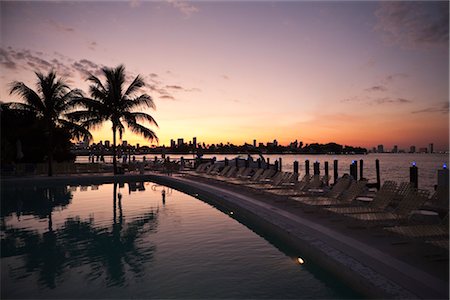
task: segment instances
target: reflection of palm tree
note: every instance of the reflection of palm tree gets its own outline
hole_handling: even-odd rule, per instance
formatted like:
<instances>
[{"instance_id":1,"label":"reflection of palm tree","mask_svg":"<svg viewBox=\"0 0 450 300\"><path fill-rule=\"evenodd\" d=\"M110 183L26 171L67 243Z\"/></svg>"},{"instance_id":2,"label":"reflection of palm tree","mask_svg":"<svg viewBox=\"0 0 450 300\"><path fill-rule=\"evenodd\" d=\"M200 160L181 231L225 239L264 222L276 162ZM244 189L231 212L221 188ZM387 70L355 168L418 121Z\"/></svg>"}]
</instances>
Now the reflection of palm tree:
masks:
<instances>
[{"instance_id":1,"label":"reflection of palm tree","mask_svg":"<svg viewBox=\"0 0 450 300\"><path fill-rule=\"evenodd\" d=\"M143 79L138 75L126 89L124 88L125 78L125 70L123 64L113 69L107 68L102 69L103 75L107 78L103 84L100 79L92 75L87 79L91 83L90 92L92 99L82 97L76 102L87 109L73 113L69 116L75 120L81 120L86 127L94 127L99 125L105 121L111 121L113 134L113 159L114 173L117 174L116 149L116 132L118 131L120 139L125 128L121 121L125 121L129 129L134 132L142 135L150 140L158 139L153 131L136 122L145 121L157 126L156 121L149 114L142 112L133 112L133 110L140 107L156 108L152 99L148 94L135 95L136 92L145 85Z\"/></svg>"},{"instance_id":2,"label":"reflection of palm tree","mask_svg":"<svg viewBox=\"0 0 450 300\"><path fill-rule=\"evenodd\" d=\"M45 125L45 129L48 134L48 176L52 176L52 164L54 148L53 142L54 132L57 127L65 127L74 137L80 137L85 136L92 139L91 134L85 128L65 119L61 118L71 107L71 101L76 97L81 96L81 91L77 90L70 90L68 86L61 80L56 80L56 73L52 71L47 75L37 72L35 73L38 78L37 89L37 93L22 82L12 82L11 94L15 93L22 97L25 103L7 103L12 108L24 111L30 111L34 113L39 117L43 119Z\"/></svg>"},{"instance_id":3,"label":"reflection of palm tree","mask_svg":"<svg viewBox=\"0 0 450 300\"><path fill-rule=\"evenodd\" d=\"M24 229L2 228L4 235L1 241L1 257L6 257L23 255L25 266L25 274L21 274L22 267L17 268L13 271L20 277L39 270L39 282L49 288L56 287L57 279L64 273L65 269L84 265L88 265L90 269L88 276L91 281L103 275L105 275L108 285L122 286L126 279L126 270L128 269L138 277L142 274L144 264L152 259L154 248L138 244L139 238L144 234L155 230L157 224L156 213L151 211L124 224L122 214L122 207L120 198L116 206L117 198L114 196L114 211L118 208L120 214L117 221L115 212L113 222L112 229L96 226L93 219L83 220L76 218L67 218L62 228L52 229L42 235L34 231ZM116 183L113 195L117 195Z\"/></svg>"}]
</instances>

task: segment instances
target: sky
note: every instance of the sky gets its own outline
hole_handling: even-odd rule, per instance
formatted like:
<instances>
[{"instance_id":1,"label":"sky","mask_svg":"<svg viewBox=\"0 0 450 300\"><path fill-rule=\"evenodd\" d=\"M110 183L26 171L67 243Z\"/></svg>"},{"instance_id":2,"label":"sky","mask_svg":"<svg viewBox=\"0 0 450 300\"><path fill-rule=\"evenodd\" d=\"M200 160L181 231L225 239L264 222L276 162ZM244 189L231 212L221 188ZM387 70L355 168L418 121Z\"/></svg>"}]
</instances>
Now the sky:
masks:
<instances>
[{"instance_id":1,"label":"sky","mask_svg":"<svg viewBox=\"0 0 450 300\"><path fill-rule=\"evenodd\" d=\"M0 1L1 15L0 58L0 102L21 101L15 96L9 95L10 82L21 81L32 87L36 82L34 71L47 72L52 68L68 82L71 88L80 88L88 95L87 73L101 76L101 68L125 64L129 82L138 74L144 77L147 86L141 92L152 95L157 110L148 110L160 126L154 129L161 145L168 145L171 139L184 138L186 142L194 137L205 143L244 143L277 141L283 145L298 139L305 144L334 142L345 145L372 147L382 143L387 150L395 146L408 150L410 146L425 147L432 142L437 150L449 150L449 2L397 2L347 1L315 2L295 1L283 2L251 1L247 2L191 1L168 0L159 2L151 1ZM107 123L92 131L95 142L112 139L111 124ZM132 144L148 145L153 144L127 130L122 138Z\"/></svg>"}]
</instances>

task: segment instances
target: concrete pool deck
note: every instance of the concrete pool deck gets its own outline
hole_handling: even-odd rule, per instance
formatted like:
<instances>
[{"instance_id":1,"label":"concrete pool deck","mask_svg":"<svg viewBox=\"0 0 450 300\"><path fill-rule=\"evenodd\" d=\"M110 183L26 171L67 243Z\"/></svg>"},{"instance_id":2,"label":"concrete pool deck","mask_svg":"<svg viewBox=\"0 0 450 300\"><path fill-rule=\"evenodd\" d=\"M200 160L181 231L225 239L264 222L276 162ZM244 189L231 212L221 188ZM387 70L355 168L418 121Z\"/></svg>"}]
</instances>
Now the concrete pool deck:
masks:
<instances>
[{"instance_id":1,"label":"concrete pool deck","mask_svg":"<svg viewBox=\"0 0 450 300\"><path fill-rule=\"evenodd\" d=\"M307 262L312 260L337 276L357 290L370 297L377 298L425 299L448 298L448 260L436 261L429 257L424 257L422 248L414 243L400 244L393 244L398 238L382 235L377 235L367 230L350 229L338 220L319 214L309 213L287 201L280 201L279 197L271 196L239 186L208 179L178 175L170 176L154 173L141 174L131 174L114 176L110 174L94 174L47 177L2 178L2 184L49 184L58 183L71 185L82 184L96 184L133 181L151 181L171 187L202 199L207 199L233 213L233 218L250 220L266 232L275 235L282 241L298 251L299 255Z\"/></svg>"}]
</instances>

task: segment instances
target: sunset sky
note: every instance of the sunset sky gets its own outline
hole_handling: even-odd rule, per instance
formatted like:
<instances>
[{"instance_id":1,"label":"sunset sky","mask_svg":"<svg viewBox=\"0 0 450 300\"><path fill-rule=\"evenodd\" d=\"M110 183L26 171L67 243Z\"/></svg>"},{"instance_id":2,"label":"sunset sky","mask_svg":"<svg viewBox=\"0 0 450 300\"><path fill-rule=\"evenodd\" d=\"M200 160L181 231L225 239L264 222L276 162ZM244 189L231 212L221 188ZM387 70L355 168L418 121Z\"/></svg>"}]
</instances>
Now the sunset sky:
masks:
<instances>
[{"instance_id":1,"label":"sunset sky","mask_svg":"<svg viewBox=\"0 0 450 300\"><path fill-rule=\"evenodd\" d=\"M9 95L9 83L14 80L22 81L31 86L35 83L34 70L45 72L53 68L69 82L71 87L87 91L86 72L97 74L102 66L113 67L123 63L130 76L143 75L147 84L145 91L154 98L157 109L150 112L160 125L156 131L161 145L179 137L189 140L196 136L198 141L207 143L230 142L239 144L277 140L284 145L296 139L305 143L330 142L370 148L383 143L388 150L394 145L407 150L411 144L422 148L433 142L436 150L449 150L449 2L301 2L252 2L184 1L171 0L162 2L137 1L93 2L89 1L1 2L0 100L6 102L19 100ZM93 132L95 142L112 138L111 125L107 123ZM123 139L131 143L149 144L140 137L126 131Z\"/></svg>"}]
</instances>

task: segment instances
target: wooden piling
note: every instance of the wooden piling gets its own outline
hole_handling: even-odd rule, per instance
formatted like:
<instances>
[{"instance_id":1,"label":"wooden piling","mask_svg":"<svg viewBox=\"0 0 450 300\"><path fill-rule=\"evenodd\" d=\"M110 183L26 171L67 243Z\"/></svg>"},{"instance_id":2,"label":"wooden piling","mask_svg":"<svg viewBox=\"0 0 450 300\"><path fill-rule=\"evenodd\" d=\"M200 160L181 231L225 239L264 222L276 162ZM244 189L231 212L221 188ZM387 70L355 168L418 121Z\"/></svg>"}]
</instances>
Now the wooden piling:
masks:
<instances>
[{"instance_id":1,"label":"wooden piling","mask_svg":"<svg viewBox=\"0 0 450 300\"><path fill-rule=\"evenodd\" d=\"M293 172L296 174L300 173L299 172L299 165L298 161L294 161L293 166Z\"/></svg>"},{"instance_id":2,"label":"wooden piling","mask_svg":"<svg viewBox=\"0 0 450 300\"><path fill-rule=\"evenodd\" d=\"M377 184L376 182L377 188L377 190L379 190L381 186L380 169L379 161L377 158L375 162L376 166L376 176Z\"/></svg>"},{"instance_id":3,"label":"wooden piling","mask_svg":"<svg viewBox=\"0 0 450 300\"><path fill-rule=\"evenodd\" d=\"M337 181L338 177L338 160L334 160L333 165L333 169L334 185Z\"/></svg>"},{"instance_id":4,"label":"wooden piling","mask_svg":"<svg viewBox=\"0 0 450 300\"><path fill-rule=\"evenodd\" d=\"M410 182L413 186L414 188L418 188L418 168L415 163L414 161L412 165L410 168Z\"/></svg>"},{"instance_id":5,"label":"wooden piling","mask_svg":"<svg viewBox=\"0 0 450 300\"><path fill-rule=\"evenodd\" d=\"M306 175L310 175L310 164L309 160L305 160L305 173Z\"/></svg>"},{"instance_id":6,"label":"wooden piling","mask_svg":"<svg viewBox=\"0 0 450 300\"><path fill-rule=\"evenodd\" d=\"M275 160L274 164L274 168L277 172L279 169L279 164L278 160Z\"/></svg>"},{"instance_id":7,"label":"wooden piling","mask_svg":"<svg viewBox=\"0 0 450 300\"><path fill-rule=\"evenodd\" d=\"M355 159L354 164L354 179L357 180L358 180L358 163Z\"/></svg>"},{"instance_id":8,"label":"wooden piling","mask_svg":"<svg viewBox=\"0 0 450 300\"><path fill-rule=\"evenodd\" d=\"M227 166L229 165L229 162L227 158L225 158L224 161L224 165Z\"/></svg>"},{"instance_id":9,"label":"wooden piling","mask_svg":"<svg viewBox=\"0 0 450 300\"><path fill-rule=\"evenodd\" d=\"M258 168L261 168L262 164L261 158L258 158L257 160Z\"/></svg>"},{"instance_id":10,"label":"wooden piling","mask_svg":"<svg viewBox=\"0 0 450 300\"><path fill-rule=\"evenodd\" d=\"M359 174L360 179L363 179L363 166L364 162L362 158L360 161L360 165Z\"/></svg>"},{"instance_id":11,"label":"wooden piling","mask_svg":"<svg viewBox=\"0 0 450 300\"><path fill-rule=\"evenodd\" d=\"M329 165L328 161L325 161L324 164L324 169L326 181L326 184L328 187L329 183Z\"/></svg>"},{"instance_id":12,"label":"wooden piling","mask_svg":"<svg viewBox=\"0 0 450 300\"><path fill-rule=\"evenodd\" d=\"M237 156L235 159L235 165L237 168L239 163L239 159Z\"/></svg>"},{"instance_id":13,"label":"wooden piling","mask_svg":"<svg viewBox=\"0 0 450 300\"><path fill-rule=\"evenodd\" d=\"M267 169L271 168L270 167L270 158L267 158L266 170Z\"/></svg>"},{"instance_id":14,"label":"wooden piling","mask_svg":"<svg viewBox=\"0 0 450 300\"><path fill-rule=\"evenodd\" d=\"M282 169L282 159L280 156L279 161L279 170L281 173Z\"/></svg>"},{"instance_id":15,"label":"wooden piling","mask_svg":"<svg viewBox=\"0 0 450 300\"><path fill-rule=\"evenodd\" d=\"M314 175L320 175L320 164L317 160L315 163L314 161L313 167Z\"/></svg>"}]
</instances>

